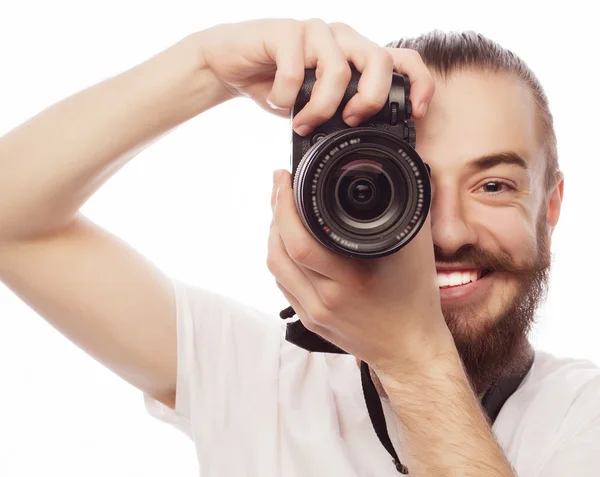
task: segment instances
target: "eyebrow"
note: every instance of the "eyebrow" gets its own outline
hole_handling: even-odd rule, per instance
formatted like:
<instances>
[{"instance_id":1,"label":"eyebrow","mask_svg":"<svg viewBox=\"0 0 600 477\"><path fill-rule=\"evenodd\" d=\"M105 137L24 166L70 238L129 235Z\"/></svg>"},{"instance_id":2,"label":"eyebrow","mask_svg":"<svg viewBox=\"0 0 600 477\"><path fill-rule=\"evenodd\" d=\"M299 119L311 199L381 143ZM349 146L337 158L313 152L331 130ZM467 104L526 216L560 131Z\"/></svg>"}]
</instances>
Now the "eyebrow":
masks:
<instances>
[{"instance_id":1,"label":"eyebrow","mask_svg":"<svg viewBox=\"0 0 600 477\"><path fill-rule=\"evenodd\" d=\"M478 172L503 164L511 165L515 165L525 170L529 170L529 167L527 163L521 156L514 152L506 152L496 153L484 156L474 160L469 163L470 168Z\"/></svg>"}]
</instances>

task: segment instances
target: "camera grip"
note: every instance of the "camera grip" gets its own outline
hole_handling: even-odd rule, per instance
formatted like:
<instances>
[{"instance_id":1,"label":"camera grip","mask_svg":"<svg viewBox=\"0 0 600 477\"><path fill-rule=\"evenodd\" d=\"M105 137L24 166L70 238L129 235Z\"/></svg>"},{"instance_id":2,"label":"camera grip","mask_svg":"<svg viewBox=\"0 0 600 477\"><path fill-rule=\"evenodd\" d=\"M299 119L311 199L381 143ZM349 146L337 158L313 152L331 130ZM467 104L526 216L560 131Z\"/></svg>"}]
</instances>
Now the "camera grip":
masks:
<instances>
[{"instance_id":1,"label":"camera grip","mask_svg":"<svg viewBox=\"0 0 600 477\"><path fill-rule=\"evenodd\" d=\"M408 76L401 74L393 73L391 88L388 96L388 100L379 112L369 119L369 122L383 122L393 125L398 122L402 122L410 119L412 112L412 106L409 98L410 94L410 82ZM316 69L305 69L305 76L292 112L292 118L309 102L316 79ZM341 120L341 114L346 105L350 100L358 91L358 85L361 74L355 67L351 66L351 78L339 106L333 119L337 117ZM396 118L392 117L397 114Z\"/></svg>"}]
</instances>

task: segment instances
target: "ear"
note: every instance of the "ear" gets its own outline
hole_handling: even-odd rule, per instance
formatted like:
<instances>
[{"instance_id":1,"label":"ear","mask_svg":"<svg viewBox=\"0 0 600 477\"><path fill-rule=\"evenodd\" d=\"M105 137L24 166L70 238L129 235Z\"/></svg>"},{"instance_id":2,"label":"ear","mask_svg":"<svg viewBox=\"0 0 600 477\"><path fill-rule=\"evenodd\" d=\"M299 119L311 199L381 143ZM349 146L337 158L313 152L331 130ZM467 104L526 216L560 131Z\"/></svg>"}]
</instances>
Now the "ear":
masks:
<instances>
[{"instance_id":1,"label":"ear","mask_svg":"<svg viewBox=\"0 0 600 477\"><path fill-rule=\"evenodd\" d=\"M559 172L556 174L557 182L555 187L551 193L548 202L548 207L546 212L549 235L551 235L559 219L564 191L564 177L563 173Z\"/></svg>"}]
</instances>

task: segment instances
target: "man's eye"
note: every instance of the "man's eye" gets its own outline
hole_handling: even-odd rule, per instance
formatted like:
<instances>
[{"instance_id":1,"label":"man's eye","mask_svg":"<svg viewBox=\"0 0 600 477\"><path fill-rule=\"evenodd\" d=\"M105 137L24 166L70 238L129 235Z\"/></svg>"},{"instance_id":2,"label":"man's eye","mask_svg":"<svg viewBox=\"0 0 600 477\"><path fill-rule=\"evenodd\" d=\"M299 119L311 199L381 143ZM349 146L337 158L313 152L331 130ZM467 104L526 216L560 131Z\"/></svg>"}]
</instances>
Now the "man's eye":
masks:
<instances>
[{"instance_id":1,"label":"man's eye","mask_svg":"<svg viewBox=\"0 0 600 477\"><path fill-rule=\"evenodd\" d=\"M483 191L486 193L494 194L506 191L510 189L510 185L500 181L489 181L482 186Z\"/></svg>"}]
</instances>

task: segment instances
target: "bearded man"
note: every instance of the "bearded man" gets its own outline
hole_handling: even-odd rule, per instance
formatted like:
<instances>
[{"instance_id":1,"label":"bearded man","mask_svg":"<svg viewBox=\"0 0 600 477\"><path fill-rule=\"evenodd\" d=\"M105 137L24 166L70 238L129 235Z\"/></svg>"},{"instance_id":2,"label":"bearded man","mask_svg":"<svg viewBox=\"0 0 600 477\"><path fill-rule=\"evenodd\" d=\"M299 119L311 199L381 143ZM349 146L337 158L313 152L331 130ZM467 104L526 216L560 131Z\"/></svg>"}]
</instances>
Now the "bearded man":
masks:
<instances>
[{"instance_id":1,"label":"bearded man","mask_svg":"<svg viewBox=\"0 0 600 477\"><path fill-rule=\"evenodd\" d=\"M547 288L552 233L559 219L563 190L552 120L542 86L520 58L480 35L432 33L380 47L343 23L272 19L217 26L192 34L136 67L50 107L0 139L0 280L64 334L143 392L150 413L183 429L195 443L202 476L391 476L407 472L416 477L468 476L527 477L595 477L600 460L600 372L594 364L535 351L527 339L537 307ZM166 276L128 246L81 215L79 209L104 181L155 139L193 117L234 97L247 96L268 111L288 118L304 79L305 69L316 68L316 80L309 103L293 117L294 132L304 138L335 114L350 80L352 66L362 73L357 92L343 108L342 117L349 128L365 123L386 103L394 71L409 76L417 136L416 151L431 168L432 201L427 220L412 242L390 256L370 260L348 258L323 247L304 226L295 207L291 174L283 169L274 174L268 267L300 321L289 322L258 312L231 299ZM290 340L285 329L294 322L346 354L309 351Z\"/></svg>"}]
</instances>

